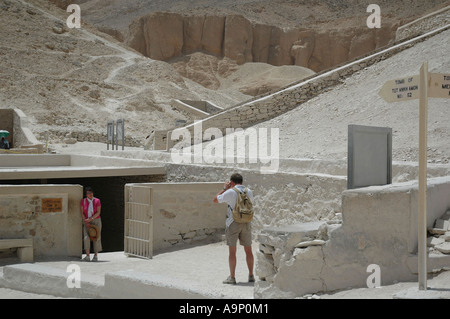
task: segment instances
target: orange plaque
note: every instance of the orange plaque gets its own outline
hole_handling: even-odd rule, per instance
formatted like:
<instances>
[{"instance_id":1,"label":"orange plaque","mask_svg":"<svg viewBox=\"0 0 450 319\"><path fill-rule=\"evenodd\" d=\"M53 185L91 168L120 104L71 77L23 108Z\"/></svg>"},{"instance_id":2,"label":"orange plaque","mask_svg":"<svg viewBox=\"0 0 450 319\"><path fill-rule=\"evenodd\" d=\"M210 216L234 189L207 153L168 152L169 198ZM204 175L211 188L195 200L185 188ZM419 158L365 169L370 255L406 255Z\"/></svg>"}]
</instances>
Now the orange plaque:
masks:
<instances>
[{"instance_id":1,"label":"orange plaque","mask_svg":"<svg viewBox=\"0 0 450 319\"><path fill-rule=\"evenodd\" d=\"M49 213L62 212L62 198L42 198L41 202L42 210L43 213Z\"/></svg>"}]
</instances>

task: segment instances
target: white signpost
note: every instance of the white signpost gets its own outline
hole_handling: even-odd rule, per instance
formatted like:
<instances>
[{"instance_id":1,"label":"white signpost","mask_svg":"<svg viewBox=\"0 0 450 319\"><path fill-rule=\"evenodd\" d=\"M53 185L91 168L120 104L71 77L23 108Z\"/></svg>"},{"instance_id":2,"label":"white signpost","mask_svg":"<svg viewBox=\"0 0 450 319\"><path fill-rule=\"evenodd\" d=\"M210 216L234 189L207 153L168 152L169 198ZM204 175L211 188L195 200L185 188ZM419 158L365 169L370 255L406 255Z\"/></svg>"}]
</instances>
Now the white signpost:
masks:
<instances>
[{"instance_id":1,"label":"white signpost","mask_svg":"<svg viewBox=\"0 0 450 319\"><path fill-rule=\"evenodd\" d=\"M437 98L450 98L450 74L428 73L428 62L424 62L420 69L420 74L400 79L387 81L379 91L379 95L388 103L397 102L415 99L419 99L419 188L418 211L418 258L419 290L427 290L427 239L426 235L427 231L427 204L426 200L427 184L427 129L428 107L428 97Z\"/></svg>"}]
</instances>

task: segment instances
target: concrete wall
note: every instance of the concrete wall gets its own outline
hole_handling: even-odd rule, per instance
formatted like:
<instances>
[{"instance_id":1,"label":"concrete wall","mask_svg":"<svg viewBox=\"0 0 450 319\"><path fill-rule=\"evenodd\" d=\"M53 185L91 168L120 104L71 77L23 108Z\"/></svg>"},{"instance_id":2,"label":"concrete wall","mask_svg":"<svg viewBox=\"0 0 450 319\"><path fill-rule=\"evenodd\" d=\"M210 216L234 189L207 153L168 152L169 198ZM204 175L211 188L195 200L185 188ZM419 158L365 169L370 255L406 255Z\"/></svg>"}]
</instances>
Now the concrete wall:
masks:
<instances>
[{"instance_id":1,"label":"concrete wall","mask_svg":"<svg viewBox=\"0 0 450 319\"><path fill-rule=\"evenodd\" d=\"M82 196L82 187L78 185L0 185L0 216L1 220L0 227L0 238L33 238L35 256L74 256L81 257L82 249L82 224L79 207ZM50 209L46 203L46 199L55 199L62 204L61 208Z\"/></svg>"},{"instance_id":2,"label":"concrete wall","mask_svg":"<svg viewBox=\"0 0 450 319\"><path fill-rule=\"evenodd\" d=\"M182 245L209 239L215 241L220 240L220 235L224 232L227 206L224 204L217 204L213 203L213 199L223 185L223 183L138 183L134 184L127 184L125 188L132 188L136 186L145 186L153 189L153 203L151 203L153 214L153 230L152 234L153 244L153 251L156 251Z\"/></svg>"},{"instance_id":3,"label":"concrete wall","mask_svg":"<svg viewBox=\"0 0 450 319\"><path fill-rule=\"evenodd\" d=\"M298 229L290 230L270 229L262 233L259 239L262 244L257 261L258 266L257 275L265 278L255 286L255 296L264 298L279 297L291 298L309 293L325 292L352 287L365 287L368 276L367 267L372 264L380 265L381 277L381 285L391 284L397 281L411 281L417 279L417 215L418 189L416 181L382 186L377 186L345 191L342 198L343 220L342 226L325 223L310 228L308 233ZM428 227L433 227L433 223L450 208L450 177L441 177L428 180L427 202L428 206ZM429 272L437 262L430 258Z\"/></svg>"}]
</instances>

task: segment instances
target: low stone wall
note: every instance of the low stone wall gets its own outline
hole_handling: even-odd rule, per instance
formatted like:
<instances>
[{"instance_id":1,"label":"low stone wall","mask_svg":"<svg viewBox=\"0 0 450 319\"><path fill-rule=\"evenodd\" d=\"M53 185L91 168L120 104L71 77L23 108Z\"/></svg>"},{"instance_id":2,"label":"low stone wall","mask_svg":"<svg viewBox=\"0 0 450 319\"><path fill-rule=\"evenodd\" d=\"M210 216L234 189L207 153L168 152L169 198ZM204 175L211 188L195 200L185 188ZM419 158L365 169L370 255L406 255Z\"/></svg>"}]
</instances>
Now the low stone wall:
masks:
<instances>
[{"instance_id":1,"label":"low stone wall","mask_svg":"<svg viewBox=\"0 0 450 319\"><path fill-rule=\"evenodd\" d=\"M403 41L440 27L447 25L450 20L450 6L446 6L448 7L443 8L404 25L400 26L396 31L396 42Z\"/></svg>"},{"instance_id":2,"label":"low stone wall","mask_svg":"<svg viewBox=\"0 0 450 319\"><path fill-rule=\"evenodd\" d=\"M79 207L82 196L82 187L78 185L0 185L0 238L4 239L27 238L33 238L34 256L72 256L81 257L82 249L82 224Z\"/></svg>"},{"instance_id":3,"label":"low stone wall","mask_svg":"<svg viewBox=\"0 0 450 319\"><path fill-rule=\"evenodd\" d=\"M48 134L48 140L57 143L62 143L73 144L77 142L97 142L106 143L107 139L106 133L101 133L90 131L74 131L52 130L47 130L49 131L39 133L39 138L42 140L46 140ZM125 146L134 147L139 147L143 145L144 141L130 136L125 136ZM119 144L119 150L121 145L121 141ZM105 129L106 132L106 126Z\"/></svg>"},{"instance_id":4,"label":"low stone wall","mask_svg":"<svg viewBox=\"0 0 450 319\"><path fill-rule=\"evenodd\" d=\"M212 194L220 191L224 182L230 178L231 174L237 172L241 173L244 179L244 184L253 190L254 198L255 217L252 222L255 238L257 233L263 228L269 226L280 226L293 223L323 220L339 220L341 211L341 194L346 188L346 178L341 176L335 176L319 174L294 174L283 173L268 175L262 174L258 171L254 171L246 169L237 169L230 167L213 167L190 165L166 164L168 182L176 183L184 183L188 181L197 182L204 182L215 180L223 182L212 190Z\"/></svg>"},{"instance_id":5,"label":"low stone wall","mask_svg":"<svg viewBox=\"0 0 450 319\"><path fill-rule=\"evenodd\" d=\"M345 191L342 198L343 221L342 225L327 223L309 224L292 227L266 228L259 237L260 249L257 255L257 275L264 280L255 283L255 298L291 298L313 293L326 292L353 287L367 287L368 266L374 264L380 266L381 285L391 284L397 281L411 281L417 279L417 234L418 187L417 181L383 186L377 186ZM441 177L428 180L427 202L428 206L427 224L429 228L434 227L435 220L439 219L450 207L450 177ZM429 271L436 268L435 264L444 264L440 255L435 258L430 258Z\"/></svg>"}]
</instances>

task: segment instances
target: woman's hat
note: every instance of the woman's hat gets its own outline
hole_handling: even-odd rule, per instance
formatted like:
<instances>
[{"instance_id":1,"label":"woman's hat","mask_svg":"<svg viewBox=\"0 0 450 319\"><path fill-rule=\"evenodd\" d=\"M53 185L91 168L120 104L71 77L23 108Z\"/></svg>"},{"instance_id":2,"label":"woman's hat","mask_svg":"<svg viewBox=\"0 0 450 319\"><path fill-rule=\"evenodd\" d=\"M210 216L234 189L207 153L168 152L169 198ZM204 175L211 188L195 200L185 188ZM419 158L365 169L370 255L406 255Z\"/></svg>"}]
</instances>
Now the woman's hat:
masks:
<instances>
[{"instance_id":1,"label":"woman's hat","mask_svg":"<svg viewBox=\"0 0 450 319\"><path fill-rule=\"evenodd\" d=\"M96 241L100 235L100 233L99 229L96 225L90 224L89 223L87 231L89 236L91 240Z\"/></svg>"}]
</instances>

